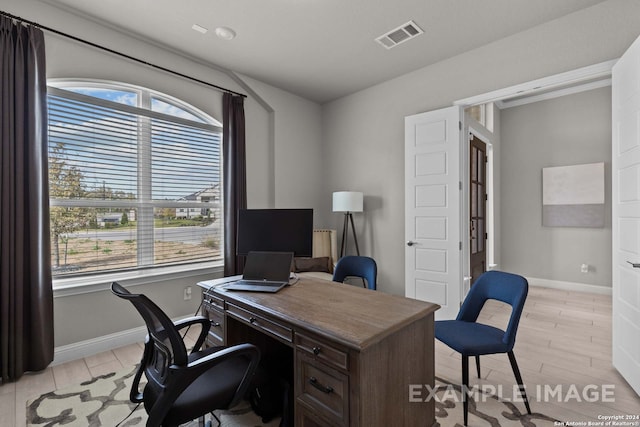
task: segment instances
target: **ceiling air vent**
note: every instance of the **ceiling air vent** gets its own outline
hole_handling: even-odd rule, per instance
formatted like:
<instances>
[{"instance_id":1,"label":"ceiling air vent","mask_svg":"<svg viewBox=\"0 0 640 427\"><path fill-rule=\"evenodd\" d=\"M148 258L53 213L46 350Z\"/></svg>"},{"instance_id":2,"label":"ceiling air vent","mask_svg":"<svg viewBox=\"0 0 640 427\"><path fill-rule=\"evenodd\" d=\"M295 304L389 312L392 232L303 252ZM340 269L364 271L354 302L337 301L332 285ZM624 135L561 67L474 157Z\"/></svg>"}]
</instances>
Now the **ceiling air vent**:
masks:
<instances>
[{"instance_id":1,"label":"ceiling air vent","mask_svg":"<svg viewBox=\"0 0 640 427\"><path fill-rule=\"evenodd\" d=\"M418 27L412 20L402 25L375 39L379 43L386 48L390 49L423 33L423 30Z\"/></svg>"}]
</instances>

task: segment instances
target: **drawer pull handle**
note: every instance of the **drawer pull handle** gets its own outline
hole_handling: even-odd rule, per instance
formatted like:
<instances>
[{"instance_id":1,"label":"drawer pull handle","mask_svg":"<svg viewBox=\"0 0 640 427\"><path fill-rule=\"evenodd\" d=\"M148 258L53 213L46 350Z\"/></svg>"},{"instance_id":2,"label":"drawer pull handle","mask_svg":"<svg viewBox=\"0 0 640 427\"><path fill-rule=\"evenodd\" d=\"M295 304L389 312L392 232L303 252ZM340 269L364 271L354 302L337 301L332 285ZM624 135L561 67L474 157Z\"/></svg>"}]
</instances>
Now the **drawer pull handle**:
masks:
<instances>
[{"instance_id":1,"label":"drawer pull handle","mask_svg":"<svg viewBox=\"0 0 640 427\"><path fill-rule=\"evenodd\" d=\"M255 317L251 317L250 319L249 317L249 321L251 324L255 324L257 321L257 319Z\"/></svg>"},{"instance_id":2,"label":"drawer pull handle","mask_svg":"<svg viewBox=\"0 0 640 427\"><path fill-rule=\"evenodd\" d=\"M312 386L313 386L324 393L329 394L333 392L334 390L332 387L323 385L318 382L317 378L313 377L310 377L309 381Z\"/></svg>"},{"instance_id":3,"label":"drawer pull handle","mask_svg":"<svg viewBox=\"0 0 640 427\"><path fill-rule=\"evenodd\" d=\"M315 356L316 354L316 356L321 352L321 348L319 347L313 347L312 350Z\"/></svg>"},{"instance_id":4,"label":"drawer pull handle","mask_svg":"<svg viewBox=\"0 0 640 427\"><path fill-rule=\"evenodd\" d=\"M219 322L211 321L211 326L214 327L219 327L221 326Z\"/></svg>"}]
</instances>

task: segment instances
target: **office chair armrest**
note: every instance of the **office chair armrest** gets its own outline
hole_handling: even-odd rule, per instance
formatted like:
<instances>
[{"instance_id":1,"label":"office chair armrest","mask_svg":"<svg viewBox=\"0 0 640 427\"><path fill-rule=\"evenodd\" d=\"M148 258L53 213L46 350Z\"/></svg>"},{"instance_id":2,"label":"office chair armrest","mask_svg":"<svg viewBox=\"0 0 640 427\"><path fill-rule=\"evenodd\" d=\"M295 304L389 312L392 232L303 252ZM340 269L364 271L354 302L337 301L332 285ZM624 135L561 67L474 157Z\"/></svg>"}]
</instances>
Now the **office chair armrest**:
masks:
<instances>
[{"instance_id":1,"label":"office chair armrest","mask_svg":"<svg viewBox=\"0 0 640 427\"><path fill-rule=\"evenodd\" d=\"M152 356L153 351L150 342L149 335L147 335L145 339L145 344L144 348L143 355L139 364L131 386L130 393L130 401L134 403L142 403L144 399L143 398L143 394L144 393L140 392L139 386L140 380L143 374L148 362Z\"/></svg>"},{"instance_id":2,"label":"office chair armrest","mask_svg":"<svg viewBox=\"0 0 640 427\"><path fill-rule=\"evenodd\" d=\"M194 316L187 318L174 322L174 324L177 330L180 330L186 327L189 327L196 324L200 324L202 326L198 338L195 343L191 352L192 353L200 350L205 340L211 325L211 322L203 316Z\"/></svg>"},{"instance_id":3,"label":"office chair armrest","mask_svg":"<svg viewBox=\"0 0 640 427\"><path fill-rule=\"evenodd\" d=\"M244 343L246 344L239 344L228 347L224 347L217 351L206 356L197 359L191 362L187 366L187 368L199 369L202 365L207 365L207 368L213 366L226 360L227 359L243 354L247 355L251 360L256 359L256 363L259 361L260 353L257 347L251 344Z\"/></svg>"}]
</instances>

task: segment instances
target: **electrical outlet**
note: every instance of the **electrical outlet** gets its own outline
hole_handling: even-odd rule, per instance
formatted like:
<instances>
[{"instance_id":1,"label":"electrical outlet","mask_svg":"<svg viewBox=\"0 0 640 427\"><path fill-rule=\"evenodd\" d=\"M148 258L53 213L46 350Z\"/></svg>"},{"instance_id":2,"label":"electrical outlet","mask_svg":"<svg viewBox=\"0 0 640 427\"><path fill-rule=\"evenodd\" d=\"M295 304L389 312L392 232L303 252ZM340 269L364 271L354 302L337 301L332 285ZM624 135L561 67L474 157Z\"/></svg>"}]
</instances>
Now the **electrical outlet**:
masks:
<instances>
[{"instance_id":1,"label":"electrical outlet","mask_svg":"<svg viewBox=\"0 0 640 427\"><path fill-rule=\"evenodd\" d=\"M191 286L188 286L184 288L184 300L191 300L192 294L192 290Z\"/></svg>"}]
</instances>

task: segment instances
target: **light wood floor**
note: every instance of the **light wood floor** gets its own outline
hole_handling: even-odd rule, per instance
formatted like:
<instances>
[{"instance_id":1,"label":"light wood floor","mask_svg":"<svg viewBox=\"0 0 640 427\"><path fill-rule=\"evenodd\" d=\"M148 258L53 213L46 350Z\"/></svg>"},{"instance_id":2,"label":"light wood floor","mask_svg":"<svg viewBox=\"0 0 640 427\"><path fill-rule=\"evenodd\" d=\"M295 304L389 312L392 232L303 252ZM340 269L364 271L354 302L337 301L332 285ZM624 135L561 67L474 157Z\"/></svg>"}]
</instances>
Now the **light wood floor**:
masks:
<instances>
[{"instance_id":1,"label":"light wood floor","mask_svg":"<svg viewBox=\"0 0 640 427\"><path fill-rule=\"evenodd\" d=\"M640 415L640 398L611 365L611 297L587 293L571 292L531 286L521 319L514 350L527 391L533 412L539 412L565 422L574 421L598 421L598 416L615 415ZM470 386L487 386L498 391L502 385L503 397L512 398L515 380L506 353L481 357L482 379L477 378L474 359L470 359ZM456 383L461 383L461 360L459 354L436 340L436 375ZM511 310L510 306L496 301L490 301L484 306L479 321L505 329ZM599 392L601 397L603 390L607 392L606 398L615 402L602 402L594 393ZM525 412L524 403L515 403L518 410ZM536 425L553 425L553 423L540 423L536 420ZM481 411L481 402L477 405Z\"/></svg>"},{"instance_id":2,"label":"light wood floor","mask_svg":"<svg viewBox=\"0 0 640 427\"><path fill-rule=\"evenodd\" d=\"M540 412L563 421L580 421L597 420L599 415L640 415L640 399L611 365L611 297L592 294L531 287L519 328L515 352L534 412ZM139 343L48 368L40 373L25 375L20 381L0 386L0 427L25 427L26 401L47 392L89 379L95 376L132 366L139 361L143 349ZM512 397L514 378L506 354L481 357L482 379L476 379L474 362L470 362L470 384L498 389L501 384L504 397ZM461 362L458 354L436 341L436 375L456 383L461 381ZM489 302L483 310L480 321L504 328L511 308L498 302ZM583 395L583 390L601 390L602 385L613 385L615 402L589 402L594 393ZM558 403L558 394L551 394L550 402L538 401L538 396L544 400L545 385L552 390L563 390ZM515 403L520 410L524 411L523 403ZM574 389L578 391L581 401L575 398ZM537 425L554 425L535 421ZM542 393L536 392L539 385ZM474 425L472 417L469 425Z\"/></svg>"}]
</instances>

